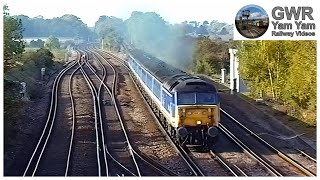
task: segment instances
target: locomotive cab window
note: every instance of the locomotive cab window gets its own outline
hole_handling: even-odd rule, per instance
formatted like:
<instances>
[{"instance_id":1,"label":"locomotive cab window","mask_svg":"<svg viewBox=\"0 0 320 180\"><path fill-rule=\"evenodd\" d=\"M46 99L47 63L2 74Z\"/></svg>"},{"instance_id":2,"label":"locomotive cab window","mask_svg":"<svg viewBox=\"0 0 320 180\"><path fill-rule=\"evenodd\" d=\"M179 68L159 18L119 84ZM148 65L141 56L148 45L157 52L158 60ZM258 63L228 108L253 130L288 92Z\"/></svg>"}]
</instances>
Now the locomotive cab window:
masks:
<instances>
[{"instance_id":1,"label":"locomotive cab window","mask_svg":"<svg viewBox=\"0 0 320 180\"><path fill-rule=\"evenodd\" d=\"M216 95L217 94L211 93L196 93L196 103L199 104L217 104Z\"/></svg>"},{"instance_id":2,"label":"locomotive cab window","mask_svg":"<svg viewBox=\"0 0 320 180\"><path fill-rule=\"evenodd\" d=\"M214 93L202 93L199 92L195 93L178 93L177 100L177 104L180 105L186 105L191 104L189 105L196 104L216 104L218 103L218 99L216 98L216 94Z\"/></svg>"},{"instance_id":3,"label":"locomotive cab window","mask_svg":"<svg viewBox=\"0 0 320 180\"><path fill-rule=\"evenodd\" d=\"M181 105L196 104L196 94L194 93L178 93L177 100L177 104Z\"/></svg>"}]
</instances>

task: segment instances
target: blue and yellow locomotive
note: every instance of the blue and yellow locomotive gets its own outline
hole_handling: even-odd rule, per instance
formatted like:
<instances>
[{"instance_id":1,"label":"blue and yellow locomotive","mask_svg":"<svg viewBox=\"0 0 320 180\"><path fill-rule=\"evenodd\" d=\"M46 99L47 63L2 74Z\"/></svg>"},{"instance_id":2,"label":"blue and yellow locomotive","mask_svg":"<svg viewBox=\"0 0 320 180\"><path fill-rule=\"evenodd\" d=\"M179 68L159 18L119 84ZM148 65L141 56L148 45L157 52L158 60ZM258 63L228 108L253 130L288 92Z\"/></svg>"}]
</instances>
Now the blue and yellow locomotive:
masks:
<instances>
[{"instance_id":1,"label":"blue and yellow locomotive","mask_svg":"<svg viewBox=\"0 0 320 180\"><path fill-rule=\"evenodd\" d=\"M181 143L192 144L200 144L206 146L210 145L218 134L218 126L220 119L220 104L218 95L216 89L212 83L200 77L189 74L178 69L154 57L148 55L137 49L130 49L128 52L128 64L140 86L147 98L147 100L153 109L159 117L161 123L174 140L175 139Z\"/></svg>"}]
</instances>

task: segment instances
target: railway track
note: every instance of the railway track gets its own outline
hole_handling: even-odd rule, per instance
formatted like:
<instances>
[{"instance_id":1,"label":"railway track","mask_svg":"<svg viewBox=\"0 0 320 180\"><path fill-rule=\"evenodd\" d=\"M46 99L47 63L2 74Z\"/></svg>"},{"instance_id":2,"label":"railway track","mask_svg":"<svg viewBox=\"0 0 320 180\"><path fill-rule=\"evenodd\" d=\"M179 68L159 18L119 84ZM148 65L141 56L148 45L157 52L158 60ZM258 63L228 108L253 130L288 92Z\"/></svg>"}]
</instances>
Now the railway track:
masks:
<instances>
[{"instance_id":1,"label":"railway track","mask_svg":"<svg viewBox=\"0 0 320 180\"><path fill-rule=\"evenodd\" d=\"M57 113L58 103L58 88L63 76L72 68L76 65L76 61L70 63L59 72L54 80L53 86L52 88L51 99L50 108L48 113L47 120L39 140L34 150L26 168L23 174L23 176L34 176L36 173L45 150L52 132L53 126L55 122Z\"/></svg>"},{"instance_id":2,"label":"railway track","mask_svg":"<svg viewBox=\"0 0 320 180\"><path fill-rule=\"evenodd\" d=\"M114 117L110 119L107 118L107 122L114 120L113 122L117 126L117 131L121 131L121 133L113 133L112 137L119 134L119 136L115 138L111 138L107 136L108 140L115 139L121 139L116 141L119 141L113 144L117 144L112 147L113 148L108 148L107 146L104 148L108 153L111 157L111 154L108 149L116 149L121 152L126 151L126 152L118 156L125 156L126 158L126 166L130 166L131 168L129 169L130 173L125 175L133 174L137 176L141 176L139 167L136 162L135 157L131 155L133 154L130 147L130 143L128 143L127 136L122 122L122 118L118 109L116 100L115 99L114 94L117 82L117 75L113 68L112 79L112 89L110 89L104 82L105 77L106 79L106 70L104 65L102 65L102 64L98 58L96 58L100 68L101 68L102 74L102 78L93 70L92 65L88 65L88 67L92 66L91 67L90 69L93 74L101 83L100 82L99 93L99 102L101 102L100 96L101 91L101 87L104 86L104 87L108 93L103 95L108 96L103 98L107 98L112 101L113 106L112 106L106 110L105 110L108 115L108 117L113 116L111 115L112 113ZM100 128L103 130L104 128L101 126ZM101 121L101 125L102 125L102 119ZM129 162L127 161L132 161L133 162ZM109 124L111 123L107 123L105 124ZM108 135L111 136L111 134ZM122 160L123 162L123 157Z\"/></svg>"},{"instance_id":3,"label":"railway track","mask_svg":"<svg viewBox=\"0 0 320 180\"><path fill-rule=\"evenodd\" d=\"M253 165L255 166L249 168L249 171L249 172L245 173L244 172L242 169L234 164L232 164L229 166L238 176L242 176L243 175L248 176L247 174L251 173L250 171L252 171L250 169L261 169L266 171L266 175L278 176L282 176L280 172L272 166L265 159L261 158L261 156L253 151L252 149L247 146L224 126L221 124L219 124L219 128L221 132L234 142L241 150L243 152L249 156L252 159L257 162L257 165ZM256 174L252 174L253 176ZM233 166L234 168L230 167ZM239 156L239 154L236 155Z\"/></svg>"},{"instance_id":4,"label":"railway track","mask_svg":"<svg viewBox=\"0 0 320 180\"><path fill-rule=\"evenodd\" d=\"M280 165L276 163L280 161L278 157L278 160L267 158L266 156L259 154L259 152L255 153L255 150L252 150L243 143L238 139L238 143L242 146L242 150L255 161L257 161L259 165L262 170L266 171L267 174L274 176L287 176L294 175L292 176L300 175L315 176L315 174L292 159L283 153L273 147L270 147L269 144L265 144L272 150L272 154L276 154L279 158L280 156L282 160L284 159L288 164L282 163ZM235 176L249 176L249 174L245 172L235 164L230 164L224 159L222 155L217 152L211 151L210 153L229 173ZM118 60L124 66L123 60L119 58L108 52L103 52ZM228 130L221 123L222 130L225 134ZM287 169L284 167L289 167L290 170L284 171L280 169ZM198 175L202 174L194 171L193 174ZM301 152L302 155L308 157L306 154ZM235 138L237 138L233 135L229 135ZM252 134L251 130L248 134ZM232 134L230 131L227 133ZM254 176L256 174L250 174ZM222 110L223 114L225 112ZM308 158L312 161L312 159ZM198 168L193 168L196 169Z\"/></svg>"},{"instance_id":5,"label":"railway track","mask_svg":"<svg viewBox=\"0 0 320 180\"><path fill-rule=\"evenodd\" d=\"M77 77L74 79L70 78L69 83L70 84L69 89L70 98L72 109L72 119L71 134L68 152L67 164L64 176L89 175L97 175L97 173L88 172L88 169L97 169L97 163L91 161L91 159L95 159L97 157L93 154L90 154L82 151L91 151L95 152L96 146L95 130L93 118L90 116L91 112L88 110L82 110L86 107L81 106L81 104L93 104L93 102L88 102L84 96L84 95L80 96L79 92L72 92L75 91L72 87L80 86L82 76L79 70L81 66L79 66L72 72L71 76ZM86 85L85 87L81 86L83 87L78 91L85 91L84 88L88 88L86 91L90 89ZM77 169L83 169L80 167L87 167L85 171L80 171ZM91 93L87 93L87 97L91 95ZM84 115L82 112L89 112ZM88 158L89 155L92 158ZM88 168L89 165L92 168Z\"/></svg>"},{"instance_id":6,"label":"railway track","mask_svg":"<svg viewBox=\"0 0 320 180\"><path fill-rule=\"evenodd\" d=\"M168 140L172 147L174 147L176 151L177 151L184 161L190 170L192 175L199 176L205 176L205 175L201 169L188 154L184 149L184 148L177 145L176 145L168 135L166 131L163 129L161 123L160 125L159 121L155 121L158 125L158 127L161 127L160 130L161 130L162 134L166 135L167 140ZM128 67L127 67L123 61L123 60L112 54L108 52L104 51L101 52L105 53L116 60L117 61L124 67L126 68L129 73L130 71ZM153 112L152 114L155 119L157 119L158 118ZM134 77L130 75L130 76L134 82ZM152 112L151 108L148 106L149 107L149 111ZM137 86L139 90L139 85L137 85ZM143 96L143 93L141 93L141 96ZM135 82L137 83L136 80Z\"/></svg>"},{"instance_id":7,"label":"railway track","mask_svg":"<svg viewBox=\"0 0 320 180\"><path fill-rule=\"evenodd\" d=\"M121 115L116 97L117 82L118 74L114 66L106 59L92 51L88 51L93 55L97 61L98 65L92 65L88 65L93 73L107 91L109 96L107 99L111 99L114 108L112 114L117 115L109 120L106 116L106 122L111 121L118 124L118 129L117 130L123 133L112 133L112 136L119 134L121 140L119 144L119 138L112 137L115 139L118 139L118 142L110 145L111 148L105 148L105 149L112 160L117 164L120 171L115 174L139 176L152 175L165 175L167 176L172 175L176 175L175 173L167 169L138 151L133 148L129 139L125 124ZM107 84L106 85L96 72L99 71L97 66L98 66L102 72L102 76L105 76L106 69L101 59L112 69L112 73L113 81L110 88ZM113 154L117 154L119 158L119 152L128 151L125 157L129 157L133 162L128 162L128 158L124 161L122 157L122 162L121 164L121 157L118 161L112 154L113 150ZM107 139L110 140L109 136L107 134ZM119 148L117 150L115 153L115 148ZM108 117L112 113L109 112ZM95 66L96 71L93 70ZM121 152L120 156L124 154ZM139 170L143 168L143 171ZM117 121L112 121L112 119L115 120ZM103 127L100 128L103 129Z\"/></svg>"},{"instance_id":8,"label":"railway track","mask_svg":"<svg viewBox=\"0 0 320 180\"><path fill-rule=\"evenodd\" d=\"M199 146L189 147L190 153L195 160L202 167L200 168L205 169L206 175L215 176L245 176L243 177L252 176L276 176L268 167L264 165L261 159L257 158L259 156L255 154L238 139L231 133L227 130L220 123L219 128L221 133L219 136L219 141L215 145L208 153L203 151ZM202 162L204 158L207 162ZM209 168L214 167L216 168Z\"/></svg>"},{"instance_id":9,"label":"railway track","mask_svg":"<svg viewBox=\"0 0 320 180\"><path fill-rule=\"evenodd\" d=\"M221 165L222 166L229 172L232 173L230 174L236 177L240 176L238 175L240 174L238 168L237 170L233 170L235 169L231 166L234 166L231 164L224 158L218 153L213 151L210 151L210 153L212 156L212 158L215 158ZM241 173L241 174L247 176L242 170Z\"/></svg>"},{"instance_id":10,"label":"railway track","mask_svg":"<svg viewBox=\"0 0 320 180\"><path fill-rule=\"evenodd\" d=\"M88 175L88 172L81 172L81 169L89 164L92 171L90 175L99 176L177 176L178 174L170 170L138 150L130 140L129 133L126 126L117 97L118 91L118 72L117 68L110 59L115 59L128 73L130 71L124 62L116 56L108 52L96 50L87 50L79 50L78 62L74 61L70 63L63 69L58 74L53 83L50 107L47 120L41 136L25 170L23 176L52 175L61 175L61 170L53 171L47 175L49 163L40 163L50 161L49 155L52 150L48 150L47 145L49 141L54 141L50 137L57 118L59 84L61 84L61 79L72 69L69 79L69 97L71 104L72 119L70 118L71 125L70 132L70 141L66 150L61 150L59 157L55 157L56 159L61 157L65 163L58 163L50 167L52 169L56 168L63 169L65 176ZM221 109L221 111L228 120L219 125L220 131L234 141L246 155L251 158L259 164L259 168L264 169L269 175L278 176L316 176L316 173L311 171L268 143L256 134L251 131L230 115ZM200 156L189 148L181 147L173 142L162 126L159 121L155 121L163 134L171 145L183 160L185 165L189 170L191 175L197 176L218 175L249 176L257 174L251 174L246 170L234 163L228 162L231 160L223 156L225 155L216 151L211 151L204 156ZM79 100L73 94L73 90L72 85L76 75L76 79L83 77L90 91L91 101L93 106L92 114L89 113L85 115L77 114L77 104ZM315 163L317 161L301 150L297 149L301 156ZM218 174L208 167L214 166L216 169L220 163L220 168L225 169ZM97 160L93 162L85 161L80 161L84 157L89 155L93 159ZM84 126L90 127L87 134L80 130ZM206 156L210 163L198 160ZM80 149L85 148L89 152L83 154ZM105 58L102 54L106 54L111 58ZM158 118L156 114L152 113L153 118ZM251 147L260 147L259 151ZM236 137L235 134L231 129L238 132ZM133 76L129 73L131 78L135 83ZM235 122L238 128L233 127ZM144 94L141 89L139 93ZM148 105L150 113L152 110ZM135 85L139 88L139 83Z\"/></svg>"},{"instance_id":11,"label":"railway track","mask_svg":"<svg viewBox=\"0 0 320 180\"><path fill-rule=\"evenodd\" d=\"M96 136L97 150L96 148L98 163L98 175L101 176L108 176L109 174L109 170L107 160L107 155L104 149L106 149L104 136L105 138L102 121L101 104L100 96L101 92L102 85L106 75L102 73L102 79L96 80L98 79L94 79L94 75L87 73L91 71L91 72L96 75L94 70L92 66L88 63L88 53L84 51L82 51L84 55L83 62L84 60L83 64L87 66L87 68L81 66L81 70L80 70L84 77L91 90L94 101L95 123Z\"/></svg>"},{"instance_id":12,"label":"railway track","mask_svg":"<svg viewBox=\"0 0 320 180\"><path fill-rule=\"evenodd\" d=\"M240 140L240 137L245 145L253 147L251 151L257 154L259 154L259 158L264 160L266 162L265 165L271 167L277 176L316 176L316 173L311 171L284 153L274 147L259 136L246 127L226 112L221 109L221 111L228 121L224 121L220 128L225 126L227 127L223 129L232 129L233 133L237 132L237 135Z\"/></svg>"},{"instance_id":13,"label":"railway track","mask_svg":"<svg viewBox=\"0 0 320 180\"><path fill-rule=\"evenodd\" d=\"M190 169L192 169L192 174L198 176L206 176L203 169L207 168L206 173L214 176L221 175L228 176L226 175L243 176L247 176L242 170L235 165L232 165L232 169L230 164L226 163L226 161L217 153L210 152L210 156L208 159L209 162L213 155L214 159L220 163L220 168L222 167L221 166L227 170L220 172L211 172L213 171L217 171L206 167L210 167L213 164L200 162L196 156L200 154L198 152L198 154L194 152L187 147L181 147L173 143L170 137L168 135L167 139L172 142L172 144L172 146L175 146L187 163ZM111 54L109 55L113 57L113 58L117 58L120 63L123 63L122 60ZM157 121L159 128L163 126ZM166 132L162 127L162 131L164 135ZM153 113L154 117L159 118L154 114ZM202 165L200 169L200 164ZM203 158L203 155L200 156ZM151 108L150 111L152 111ZM214 166L217 167L217 165Z\"/></svg>"}]
</instances>

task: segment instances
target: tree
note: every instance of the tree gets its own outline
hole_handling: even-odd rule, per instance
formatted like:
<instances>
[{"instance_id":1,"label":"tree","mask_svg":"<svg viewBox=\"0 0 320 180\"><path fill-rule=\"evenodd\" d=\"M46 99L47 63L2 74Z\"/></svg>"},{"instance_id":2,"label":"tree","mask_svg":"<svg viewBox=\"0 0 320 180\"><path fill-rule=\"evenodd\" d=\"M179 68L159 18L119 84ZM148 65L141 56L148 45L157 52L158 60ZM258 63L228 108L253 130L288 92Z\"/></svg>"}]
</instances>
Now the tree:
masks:
<instances>
[{"instance_id":1,"label":"tree","mask_svg":"<svg viewBox=\"0 0 320 180\"><path fill-rule=\"evenodd\" d=\"M107 48L114 50L120 51L120 47L123 41L122 37L117 33L116 32L115 30L111 29L107 29L106 34L104 38L104 42Z\"/></svg>"},{"instance_id":2,"label":"tree","mask_svg":"<svg viewBox=\"0 0 320 180\"><path fill-rule=\"evenodd\" d=\"M8 6L4 4L3 8L4 22L4 29L3 33L4 37L4 68L5 72L7 71L15 65L14 58L18 57L19 55L23 53L25 45L23 39L22 33L23 29L22 25L21 20L19 20L10 16L8 12Z\"/></svg>"},{"instance_id":3,"label":"tree","mask_svg":"<svg viewBox=\"0 0 320 180\"><path fill-rule=\"evenodd\" d=\"M39 16L32 18L27 17L29 16L21 15L17 16L18 19L21 19L21 21L25 29L26 30L22 33L26 37L48 37L46 36L52 35L56 37L69 37L78 38L86 40L89 38L91 39L94 37L94 33L88 28L86 24L83 23L80 18L71 14L66 14L62 16L50 19L45 19L41 16Z\"/></svg>"},{"instance_id":4,"label":"tree","mask_svg":"<svg viewBox=\"0 0 320 180\"><path fill-rule=\"evenodd\" d=\"M289 114L302 119L309 124L315 124L316 96L316 41L240 41L236 46L238 50L237 55L239 59L240 76L246 80L251 92L254 97L257 97L259 92L263 90L267 97L271 97L273 100L286 106Z\"/></svg>"},{"instance_id":5,"label":"tree","mask_svg":"<svg viewBox=\"0 0 320 180\"><path fill-rule=\"evenodd\" d=\"M201 25L200 25L198 29L197 27L196 33L199 34L204 35L208 35L209 34L205 26Z\"/></svg>"},{"instance_id":6,"label":"tree","mask_svg":"<svg viewBox=\"0 0 320 180\"><path fill-rule=\"evenodd\" d=\"M287 75L290 62L288 55L287 46L289 42L275 41L255 41L249 42L244 40L238 48L238 54L240 65L240 73L244 79L248 80L254 94L256 94L262 90L266 92L270 92L272 96L272 99L276 100L282 97L282 91L284 87L284 83L287 79Z\"/></svg>"},{"instance_id":7,"label":"tree","mask_svg":"<svg viewBox=\"0 0 320 180\"><path fill-rule=\"evenodd\" d=\"M115 17L101 16L100 16L98 21L95 23L95 27L94 31L97 33L99 38L103 39L105 47L115 50L119 51L120 49L121 44L124 38L126 33L125 26L124 22L120 19Z\"/></svg>"},{"instance_id":8,"label":"tree","mask_svg":"<svg viewBox=\"0 0 320 180\"><path fill-rule=\"evenodd\" d=\"M167 49L168 44L172 41L169 39L173 37L170 30L170 27L166 21L159 15L153 12L148 12L142 13L144 12L133 11L130 18L125 21L128 30L129 40L135 47L142 49L147 52L153 54L166 53L163 51L159 52L159 50Z\"/></svg>"},{"instance_id":9,"label":"tree","mask_svg":"<svg viewBox=\"0 0 320 180\"><path fill-rule=\"evenodd\" d=\"M207 74L205 75L219 74L222 67L223 69L227 60L225 56L227 49L227 45L223 43L221 43L215 42L206 37L202 37L204 38L199 38L195 46L194 59L194 68L193 70L198 73Z\"/></svg>"},{"instance_id":10,"label":"tree","mask_svg":"<svg viewBox=\"0 0 320 180\"><path fill-rule=\"evenodd\" d=\"M53 60L54 56L49 50L44 48L41 48L37 50L34 55L33 58L34 61L36 66L40 68L45 67L46 67L50 68L53 64Z\"/></svg>"},{"instance_id":11,"label":"tree","mask_svg":"<svg viewBox=\"0 0 320 180\"><path fill-rule=\"evenodd\" d=\"M32 40L31 42L30 40L30 47L39 48L45 47L44 46L45 42L40 39L37 39L37 41Z\"/></svg>"},{"instance_id":12,"label":"tree","mask_svg":"<svg viewBox=\"0 0 320 180\"><path fill-rule=\"evenodd\" d=\"M291 41L291 46L288 50L290 51L290 57L291 61L290 66L288 69L289 73L288 76L288 80L286 84L284 89L286 93L285 97L288 101L305 109L309 109L315 111L316 109L316 41Z\"/></svg>"},{"instance_id":13,"label":"tree","mask_svg":"<svg viewBox=\"0 0 320 180\"><path fill-rule=\"evenodd\" d=\"M205 26L209 25L209 23L206 19L205 22L204 20L202 25Z\"/></svg>"},{"instance_id":14,"label":"tree","mask_svg":"<svg viewBox=\"0 0 320 180\"><path fill-rule=\"evenodd\" d=\"M45 43L45 47L51 50L52 49L58 49L60 48L60 44L59 39L51 35L46 41Z\"/></svg>"}]
</instances>

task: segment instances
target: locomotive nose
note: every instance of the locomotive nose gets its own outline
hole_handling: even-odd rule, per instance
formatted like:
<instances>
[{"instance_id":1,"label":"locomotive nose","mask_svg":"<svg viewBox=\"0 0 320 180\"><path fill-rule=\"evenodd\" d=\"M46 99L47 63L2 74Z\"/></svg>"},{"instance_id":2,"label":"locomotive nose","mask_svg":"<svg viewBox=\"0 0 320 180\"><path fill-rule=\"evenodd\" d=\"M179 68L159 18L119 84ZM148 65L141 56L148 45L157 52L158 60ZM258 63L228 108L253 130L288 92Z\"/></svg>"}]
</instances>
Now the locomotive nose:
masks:
<instances>
[{"instance_id":1,"label":"locomotive nose","mask_svg":"<svg viewBox=\"0 0 320 180\"><path fill-rule=\"evenodd\" d=\"M208 135L212 137L214 137L218 135L218 128L213 126L214 127L210 127L208 130Z\"/></svg>"}]
</instances>

